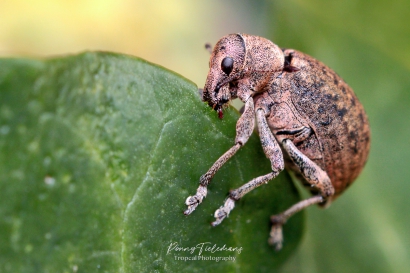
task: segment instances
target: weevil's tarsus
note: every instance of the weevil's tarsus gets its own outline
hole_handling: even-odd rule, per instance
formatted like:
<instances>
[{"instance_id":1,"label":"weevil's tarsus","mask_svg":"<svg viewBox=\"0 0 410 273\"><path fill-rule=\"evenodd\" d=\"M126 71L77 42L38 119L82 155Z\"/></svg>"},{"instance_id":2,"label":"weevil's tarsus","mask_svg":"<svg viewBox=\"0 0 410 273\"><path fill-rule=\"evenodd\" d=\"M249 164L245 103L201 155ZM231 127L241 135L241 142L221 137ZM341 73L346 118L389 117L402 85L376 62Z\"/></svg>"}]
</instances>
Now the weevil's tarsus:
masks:
<instances>
[{"instance_id":1,"label":"weevil's tarsus","mask_svg":"<svg viewBox=\"0 0 410 273\"><path fill-rule=\"evenodd\" d=\"M224 205L219 208L219 209L215 211L214 216L216 220L210 224L215 227L216 226L220 224L225 218L229 216L230 211L234 208L235 204L235 200L231 199L233 198L228 197L225 201Z\"/></svg>"},{"instance_id":2,"label":"weevil's tarsus","mask_svg":"<svg viewBox=\"0 0 410 273\"><path fill-rule=\"evenodd\" d=\"M275 246L275 250L279 251L282 247L283 243L282 227L291 216L307 207L312 205L317 204L324 202L323 196L317 195L301 201L292 206L288 209L280 214L271 216L271 222L272 224L269 241L268 239L269 244Z\"/></svg>"},{"instance_id":3,"label":"weevil's tarsus","mask_svg":"<svg viewBox=\"0 0 410 273\"><path fill-rule=\"evenodd\" d=\"M207 187L205 186L200 185L197 190L196 194L193 196L189 196L186 200L185 204L188 206L187 210L184 211L184 214L187 215L191 214L196 208L203 200L206 197L207 193Z\"/></svg>"},{"instance_id":4,"label":"weevil's tarsus","mask_svg":"<svg viewBox=\"0 0 410 273\"><path fill-rule=\"evenodd\" d=\"M276 251L280 251L282 249L283 243L283 238L282 223L280 226L279 224L277 225L273 224L269 235L268 243L273 246L274 246Z\"/></svg>"}]
</instances>

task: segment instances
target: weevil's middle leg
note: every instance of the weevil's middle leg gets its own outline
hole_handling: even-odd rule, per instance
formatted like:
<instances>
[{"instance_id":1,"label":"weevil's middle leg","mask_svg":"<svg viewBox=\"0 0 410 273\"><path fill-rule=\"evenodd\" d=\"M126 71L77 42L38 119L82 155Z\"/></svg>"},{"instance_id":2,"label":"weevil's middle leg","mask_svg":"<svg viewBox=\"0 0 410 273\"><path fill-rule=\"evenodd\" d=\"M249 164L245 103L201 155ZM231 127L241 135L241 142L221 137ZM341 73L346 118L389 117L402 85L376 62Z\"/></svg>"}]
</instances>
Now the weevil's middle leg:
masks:
<instances>
[{"instance_id":1,"label":"weevil's middle leg","mask_svg":"<svg viewBox=\"0 0 410 273\"><path fill-rule=\"evenodd\" d=\"M219 224L228 216L230 212L234 207L235 202L241 198L247 193L265 183L266 183L276 177L284 168L284 161L282 152L267 123L265 115L265 111L262 109L257 109L256 114L257 121L262 147L264 152L271 162L272 172L268 174L258 177L245 184L239 188L231 191L223 206L216 210L214 215L216 219L211 225L215 226Z\"/></svg>"},{"instance_id":2,"label":"weevil's middle leg","mask_svg":"<svg viewBox=\"0 0 410 273\"><path fill-rule=\"evenodd\" d=\"M236 134L235 145L230 148L226 153L221 156L205 174L201 176L200 181L200 185L197 190L196 194L194 196L190 196L186 199L185 203L188 207L184 212L185 216L191 214L207 195L207 187L214 175L247 141L252 133L254 128L254 124L255 116L253 99L249 98L245 104L245 110L239 119L236 126Z\"/></svg>"},{"instance_id":3,"label":"weevil's middle leg","mask_svg":"<svg viewBox=\"0 0 410 273\"><path fill-rule=\"evenodd\" d=\"M277 176L280 172L271 172L271 173L258 177L254 179L237 189L230 192L229 197L225 201L224 205L219 208L219 209L215 211L214 216L216 220L210 224L214 226L218 225L229 215L230 211L234 208L235 202L247 193L263 184L267 184L271 180Z\"/></svg>"}]
</instances>

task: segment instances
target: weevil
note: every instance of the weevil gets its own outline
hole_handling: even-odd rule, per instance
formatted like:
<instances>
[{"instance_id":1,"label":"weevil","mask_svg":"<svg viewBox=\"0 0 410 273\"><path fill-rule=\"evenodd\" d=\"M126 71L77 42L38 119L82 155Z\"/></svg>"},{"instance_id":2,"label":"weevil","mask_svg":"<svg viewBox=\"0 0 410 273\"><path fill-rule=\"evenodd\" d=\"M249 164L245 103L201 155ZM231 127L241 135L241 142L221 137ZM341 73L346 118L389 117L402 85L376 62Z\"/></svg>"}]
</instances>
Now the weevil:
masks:
<instances>
[{"instance_id":1,"label":"weevil","mask_svg":"<svg viewBox=\"0 0 410 273\"><path fill-rule=\"evenodd\" d=\"M188 215L192 213L207 195L207 187L215 174L247 141L252 133L256 123L263 150L271 165L271 172L253 179L242 186L230 192L223 205L215 211L213 226L219 225L229 214L237 201L247 193L275 178L285 167L293 172L309 189L312 194L310 198L300 201L282 213L272 216L270 220L272 225L268 242L278 250L282 248L283 242L282 227L292 215L313 204L327 207L337 197L356 179L366 162L370 147L370 130L367 116L362 105L350 87L333 70L312 57L293 49L282 49L272 42L262 37L243 34L232 34L221 38L212 50L209 66L210 68L202 94L202 100L208 103L223 118L222 111L232 99L239 98L244 104L244 110L236 125L236 136L234 145L218 159L206 173L200 177L200 184L195 195L188 197L185 202L188 207L183 214Z\"/></svg>"}]
</instances>

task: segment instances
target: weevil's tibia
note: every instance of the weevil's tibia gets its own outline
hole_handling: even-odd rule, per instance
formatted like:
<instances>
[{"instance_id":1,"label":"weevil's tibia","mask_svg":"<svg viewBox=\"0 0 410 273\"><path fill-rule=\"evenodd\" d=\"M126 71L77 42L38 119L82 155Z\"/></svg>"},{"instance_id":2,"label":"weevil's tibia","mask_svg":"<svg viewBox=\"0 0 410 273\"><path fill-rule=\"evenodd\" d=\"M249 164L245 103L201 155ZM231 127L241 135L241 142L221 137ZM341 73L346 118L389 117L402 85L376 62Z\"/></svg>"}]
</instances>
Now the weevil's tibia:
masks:
<instances>
[{"instance_id":1,"label":"weevil's tibia","mask_svg":"<svg viewBox=\"0 0 410 273\"><path fill-rule=\"evenodd\" d=\"M321 169L318 165L297 149L297 148L292 141L288 139L284 139L282 142L283 147L286 151L299 170L302 175L306 180L309 183L313 186L319 189L320 192L323 197L326 198L334 195L334 188L329 177L326 172Z\"/></svg>"},{"instance_id":2,"label":"weevil's tibia","mask_svg":"<svg viewBox=\"0 0 410 273\"><path fill-rule=\"evenodd\" d=\"M215 226L219 224L228 216L230 212L234 207L235 202L241 198L247 193L258 187L263 184L267 184L271 180L277 176L284 168L284 162L282 153L280 148L277 142L268 126L265 115L265 111L262 109L258 109L256 112L256 116L261 142L264 152L270 161L272 168L272 172L268 174L258 177L245 184L239 188L230 192L229 196L226 200L224 205L217 210L216 210L214 215L216 219L211 225Z\"/></svg>"},{"instance_id":3,"label":"weevil's tibia","mask_svg":"<svg viewBox=\"0 0 410 273\"><path fill-rule=\"evenodd\" d=\"M320 203L324 201L324 198L319 195L318 196L314 196L307 199L299 202L294 205L282 213L277 215L271 216L271 221L272 225L270 235L270 237L268 241L271 245L275 246L275 250L278 251L282 248L283 240L282 227L291 216L296 213L311 205Z\"/></svg>"},{"instance_id":4,"label":"weevil's tibia","mask_svg":"<svg viewBox=\"0 0 410 273\"><path fill-rule=\"evenodd\" d=\"M200 185L197 190L196 195L187 197L185 204L189 207L184 212L185 216L191 214L207 195L207 187L211 180L215 174L247 141L252 133L254 128L254 106L253 99L249 98L245 104L245 110L239 119L236 125L236 134L235 145L230 148L226 153L221 156L205 174L201 176L200 181Z\"/></svg>"}]
</instances>

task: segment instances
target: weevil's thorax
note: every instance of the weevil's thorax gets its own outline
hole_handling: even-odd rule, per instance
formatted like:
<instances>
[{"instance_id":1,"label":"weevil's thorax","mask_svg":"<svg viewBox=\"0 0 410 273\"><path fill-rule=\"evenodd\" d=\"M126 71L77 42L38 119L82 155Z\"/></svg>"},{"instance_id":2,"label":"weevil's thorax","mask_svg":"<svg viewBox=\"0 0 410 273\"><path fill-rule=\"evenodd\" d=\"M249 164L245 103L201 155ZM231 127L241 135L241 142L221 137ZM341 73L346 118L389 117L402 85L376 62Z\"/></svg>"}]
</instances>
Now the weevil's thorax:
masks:
<instances>
[{"instance_id":1,"label":"weevil's thorax","mask_svg":"<svg viewBox=\"0 0 410 273\"><path fill-rule=\"evenodd\" d=\"M283 70L284 64L284 56L282 50L270 41L260 37L243 34L232 34L224 37L218 41L213 50L210 60L210 70L208 74L202 97L203 101L207 102L214 109L219 111L231 100L237 97L244 101L258 93L263 91Z\"/></svg>"},{"instance_id":2,"label":"weevil's thorax","mask_svg":"<svg viewBox=\"0 0 410 273\"><path fill-rule=\"evenodd\" d=\"M243 81L249 85L244 89L249 89L251 93L249 94L252 96L257 93L265 91L267 87L269 88L271 83L283 72L285 59L283 52L279 47L270 41L264 38L256 36L244 35L247 47L245 63L244 68L246 76Z\"/></svg>"}]
</instances>

